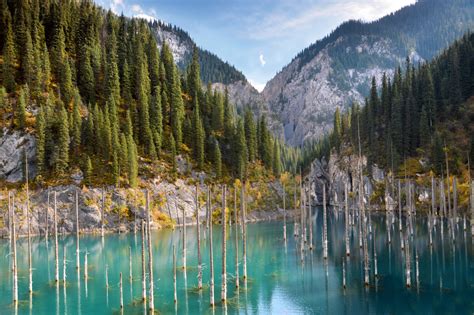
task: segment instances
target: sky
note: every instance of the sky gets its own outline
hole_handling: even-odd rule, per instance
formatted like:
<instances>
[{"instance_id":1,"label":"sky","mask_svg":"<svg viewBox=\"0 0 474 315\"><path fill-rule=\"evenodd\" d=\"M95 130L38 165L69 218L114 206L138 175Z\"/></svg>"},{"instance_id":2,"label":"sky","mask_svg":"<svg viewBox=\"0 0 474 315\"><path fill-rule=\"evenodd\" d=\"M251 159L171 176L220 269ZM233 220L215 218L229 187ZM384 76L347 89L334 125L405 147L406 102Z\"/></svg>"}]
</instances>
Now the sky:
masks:
<instances>
[{"instance_id":1,"label":"sky","mask_svg":"<svg viewBox=\"0 0 474 315\"><path fill-rule=\"evenodd\" d=\"M175 25L186 31L200 47L208 50L233 65L244 74L252 85L261 91L267 82L288 63L300 51L328 34L344 21L351 19L359 19L365 21L373 21L402 7L416 2L416 0L206 0L95 0L98 4L119 14L130 16L152 17Z\"/></svg>"}]
</instances>

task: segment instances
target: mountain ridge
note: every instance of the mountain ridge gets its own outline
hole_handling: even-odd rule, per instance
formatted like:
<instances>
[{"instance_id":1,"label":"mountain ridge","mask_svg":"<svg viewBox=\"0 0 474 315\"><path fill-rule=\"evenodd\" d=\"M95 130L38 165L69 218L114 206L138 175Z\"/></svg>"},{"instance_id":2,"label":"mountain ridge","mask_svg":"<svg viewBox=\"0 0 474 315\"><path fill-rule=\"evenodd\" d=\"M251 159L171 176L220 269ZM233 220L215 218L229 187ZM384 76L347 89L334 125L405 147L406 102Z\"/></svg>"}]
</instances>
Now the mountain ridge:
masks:
<instances>
[{"instance_id":1,"label":"mountain ridge","mask_svg":"<svg viewBox=\"0 0 474 315\"><path fill-rule=\"evenodd\" d=\"M266 84L262 94L270 109L282 121L286 141L292 145L300 145L306 141L319 137L331 130L333 113L338 108L345 108L354 101L363 102L373 75L379 82L384 72L390 76L408 55L415 62L429 59L474 26L474 9L469 0L455 0L448 3L438 0L423 0L392 13L373 22L349 21L343 23L330 34L301 51Z\"/></svg>"}]
</instances>

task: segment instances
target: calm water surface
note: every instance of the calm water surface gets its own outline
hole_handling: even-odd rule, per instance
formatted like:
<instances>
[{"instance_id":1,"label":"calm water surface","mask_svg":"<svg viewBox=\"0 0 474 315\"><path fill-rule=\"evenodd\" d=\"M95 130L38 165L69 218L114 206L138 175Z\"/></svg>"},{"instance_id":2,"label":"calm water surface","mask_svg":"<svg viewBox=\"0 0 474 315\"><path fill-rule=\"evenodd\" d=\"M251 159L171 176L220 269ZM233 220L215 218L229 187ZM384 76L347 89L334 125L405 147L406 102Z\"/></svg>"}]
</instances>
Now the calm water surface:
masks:
<instances>
[{"instance_id":1,"label":"calm water surface","mask_svg":"<svg viewBox=\"0 0 474 315\"><path fill-rule=\"evenodd\" d=\"M282 222L273 222L248 224L248 267L249 281L245 290L242 280L240 290L235 290L235 230L233 225L227 241L228 302L224 308L220 301L221 254L221 231L219 226L214 226L215 292L216 306L213 311L209 306L209 261L208 232L202 228L203 280L205 287L201 292L197 292L197 268L196 227L187 227L187 271L178 270L178 303L176 308L173 299L172 244L177 246L178 266L182 266L181 247L181 235L179 230L152 231L154 257L155 307L160 314L346 314L472 314L474 310L474 266L473 243L470 234L464 232L460 222L454 244L445 229L443 243L438 225L434 234L434 248L429 248L426 218L417 218L412 244L412 289L405 288L404 256L400 249L400 235L396 221L392 229L392 243L388 244L385 217L372 215L372 224L376 234L375 243L371 234L369 243L372 254L374 243L377 254L379 279L375 280L372 255L370 276L371 286L367 289L363 284L363 267L356 229L351 230L351 257L344 257L344 219L342 214L329 216L328 234L329 244L329 260L322 259L322 211L315 209L313 214L315 250L305 252L304 264L301 261L298 240L293 237L293 222L288 222L288 242L284 243ZM119 273L123 273L124 314L142 314L146 312L141 301L141 271L140 236L132 234L108 235L102 240L100 236L81 236L81 270L78 277L75 266L75 236L59 237L60 279L63 277L62 255L65 246L67 254L67 283L57 288L54 283L54 238L50 237L48 245L42 237L33 239L34 295L28 295L27 239L18 240L19 304L16 310L12 304L12 279L8 240L0 240L0 314L120 314ZM347 289L342 289L342 262L344 258L347 269ZM133 266L133 280L129 282L129 246L132 250ZM88 250L88 280L84 280L84 253ZM415 277L415 251L419 256L419 285ZM106 290L104 269L108 264L110 288ZM239 240L239 255L242 255L242 244Z\"/></svg>"}]
</instances>

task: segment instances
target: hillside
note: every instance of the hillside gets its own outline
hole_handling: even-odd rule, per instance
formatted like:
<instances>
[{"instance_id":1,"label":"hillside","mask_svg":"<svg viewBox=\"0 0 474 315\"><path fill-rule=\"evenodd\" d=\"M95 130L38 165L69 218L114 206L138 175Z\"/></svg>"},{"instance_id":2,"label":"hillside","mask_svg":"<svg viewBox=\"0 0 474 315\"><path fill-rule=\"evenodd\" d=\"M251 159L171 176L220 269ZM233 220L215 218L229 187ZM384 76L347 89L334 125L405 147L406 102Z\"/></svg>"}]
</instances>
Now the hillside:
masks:
<instances>
[{"instance_id":1,"label":"hillside","mask_svg":"<svg viewBox=\"0 0 474 315\"><path fill-rule=\"evenodd\" d=\"M430 173L441 177L446 175L448 165L450 174L461 177L463 183L469 182L469 172L474 155L474 33L468 33L461 40L457 41L430 62L417 67L407 61L404 72L399 68L392 77L384 76L381 85L376 85L375 77L372 82L372 86L365 105L354 104L347 112L341 113L337 110L333 119L335 129L321 142L306 150L304 164L307 165L315 158L329 157L330 151L337 151L344 156L358 153L360 135L361 152L367 157L368 167L375 165L400 176L417 176ZM462 187L464 193L467 186Z\"/></svg>"},{"instance_id":2,"label":"hillside","mask_svg":"<svg viewBox=\"0 0 474 315\"><path fill-rule=\"evenodd\" d=\"M356 21L350 21L341 25L328 36L305 49L300 53L271 80L267 84L262 93L271 110L279 117L284 126L285 138L290 144L295 145L317 138L331 130L333 114L337 108L346 109L353 100L362 103L370 88L372 76L380 83L383 73L392 76L395 68L404 62L407 55L415 63L430 59L474 26L474 7L469 0L442 1L438 0L422 0L371 23Z\"/></svg>"},{"instance_id":3,"label":"hillside","mask_svg":"<svg viewBox=\"0 0 474 315\"><path fill-rule=\"evenodd\" d=\"M265 118L238 112L225 91L223 93L202 86L199 49L193 49L191 61L184 70L178 69L168 43L159 46L149 24L144 19L131 19L108 12L89 1L49 2L24 0L16 2L0 2L2 15L0 30L1 47L0 108L2 129L1 142L9 144L2 147L0 159L11 161L1 165L0 178L18 182L24 151L28 159L30 174L38 184L68 183L72 179L90 185L138 186L142 180L153 179L157 174L174 178L179 174L190 176L192 171L206 172L218 181L235 177L244 179L253 174L280 176L287 148L270 134ZM223 74L225 80L229 80L238 73L229 66ZM204 71L204 77L217 77L219 72L211 67ZM219 64L213 58L209 64Z\"/></svg>"}]
</instances>

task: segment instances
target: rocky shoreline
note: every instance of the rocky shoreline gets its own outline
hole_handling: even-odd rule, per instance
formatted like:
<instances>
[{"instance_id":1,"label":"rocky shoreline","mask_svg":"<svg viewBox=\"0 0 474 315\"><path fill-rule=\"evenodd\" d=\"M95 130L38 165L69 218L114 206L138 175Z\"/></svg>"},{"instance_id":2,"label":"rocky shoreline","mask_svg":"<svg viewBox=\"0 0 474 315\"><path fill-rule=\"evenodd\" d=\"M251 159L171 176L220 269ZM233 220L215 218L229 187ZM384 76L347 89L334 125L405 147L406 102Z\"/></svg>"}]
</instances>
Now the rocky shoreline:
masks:
<instances>
[{"instance_id":1,"label":"rocky shoreline","mask_svg":"<svg viewBox=\"0 0 474 315\"><path fill-rule=\"evenodd\" d=\"M54 227L54 194L56 194L57 218L58 233L65 234L74 233L76 229L75 196L78 192L78 205L79 231L83 234L95 234L101 232L102 220L102 207L104 211L104 229L107 233L133 231L135 226L139 227L139 221L146 218L145 189L107 189L78 187L74 185L64 185L48 189L30 190L30 201L31 235L45 235L47 229L51 235ZM195 187L178 178L177 182L171 183L157 180L147 184L150 197L150 208L152 212L151 229L159 229L182 224L183 214L187 225L195 224ZM24 190L12 191L15 198L15 219L18 237L26 235L28 230L26 206L26 194ZM276 220L283 218L283 209L262 209L247 207L247 218L248 222ZM0 195L0 237L8 237L8 193L5 189ZM201 194L199 213L201 221L205 221L206 215L206 210L203 197ZM216 199L213 203L212 211L219 211L220 203ZM288 218L292 216L295 211L287 211ZM203 191L206 187L202 186L199 190ZM274 189L278 195L278 189Z\"/></svg>"}]
</instances>

